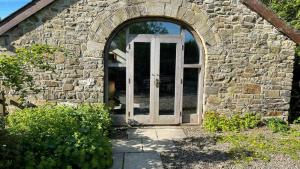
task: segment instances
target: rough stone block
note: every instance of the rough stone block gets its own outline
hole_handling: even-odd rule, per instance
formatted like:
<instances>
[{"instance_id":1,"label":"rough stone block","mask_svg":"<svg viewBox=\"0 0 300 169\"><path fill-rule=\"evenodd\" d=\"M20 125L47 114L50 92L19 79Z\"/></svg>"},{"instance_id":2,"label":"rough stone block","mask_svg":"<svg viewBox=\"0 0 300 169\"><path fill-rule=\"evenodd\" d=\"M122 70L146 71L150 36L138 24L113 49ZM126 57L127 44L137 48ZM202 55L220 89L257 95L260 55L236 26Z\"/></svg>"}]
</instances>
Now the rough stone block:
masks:
<instances>
[{"instance_id":1,"label":"rough stone block","mask_svg":"<svg viewBox=\"0 0 300 169\"><path fill-rule=\"evenodd\" d=\"M280 91L278 90L270 90L272 91L267 91L265 92L265 96L268 98L280 98Z\"/></svg>"},{"instance_id":2,"label":"rough stone block","mask_svg":"<svg viewBox=\"0 0 300 169\"><path fill-rule=\"evenodd\" d=\"M243 89L243 93L246 94L260 94L261 92L261 85L253 84L245 84Z\"/></svg>"},{"instance_id":3,"label":"rough stone block","mask_svg":"<svg viewBox=\"0 0 300 169\"><path fill-rule=\"evenodd\" d=\"M58 53L54 55L56 56L55 57L54 62L57 64L63 64L65 62L65 58L64 53Z\"/></svg>"},{"instance_id":4,"label":"rough stone block","mask_svg":"<svg viewBox=\"0 0 300 169\"><path fill-rule=\"evenodd\" d=\"M213 95L218 94L219 90L219 88L217 87L207 87L206 90L206 94L209 95Z\"/></svg>"},{"instance_id":5,"label":"rough stone block","mask_svg":"<svg viewBox=\"0 0 300 169\"><path fill-rule=\"evenodd\" d=\"M63 91L70 91L74 89L74 86L71 84L64 84L63 87Z\"/></svg>"},{"instance_id":6,"label":"rough stone block","mask_svg":"<svg viewBox=\"0 0 300 169\"><path fill-rule=\"evenodd\" d=\"M217 106L215 105L220 105L221 101L222 100L218 97L213 95L210 95L207 99L207 104L213 105Z\"/></svg>"},{"instance_id":7,"label":"rough stone block","mask_svg":"<svg viewBox=\"0 0 300 169\"><path fill-rule=\"evenodd\" d=\"M51 87L58 87L59 85L60 84L56 81L46 81L44 82L46 86Z\"/></svg>"}]
</instances>

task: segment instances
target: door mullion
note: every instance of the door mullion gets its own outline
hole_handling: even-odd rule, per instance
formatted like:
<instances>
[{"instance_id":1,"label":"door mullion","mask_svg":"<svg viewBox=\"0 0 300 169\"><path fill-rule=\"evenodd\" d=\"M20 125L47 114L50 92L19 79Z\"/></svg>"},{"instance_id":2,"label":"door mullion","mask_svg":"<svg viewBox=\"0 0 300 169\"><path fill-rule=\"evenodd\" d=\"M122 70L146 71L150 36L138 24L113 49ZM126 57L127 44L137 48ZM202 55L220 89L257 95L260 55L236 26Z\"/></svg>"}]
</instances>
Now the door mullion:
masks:
<instances>
[{"instance_id":1,"label":"door mullion","mask_svg":"<svg viewBox=\"0 0 300 169\"><path fill-rule=\"evenodd\" d=\"M156 36L154 36L152 40L153 48L153 52L151 55L152 67L151 74L153 78L152 85L152 96L151 100L153 104L152 106L152 110L154 110L150 113L152 113L153 121L154 124L158 124L159 122L159 85L157 88L156 83L159 78L160 78L159 73L159 69L160 69L159 65L160 57L160 42L158 37Z\"/></svg>"},{"instance_id":2,"label":"door mullion","mask_svg":"<svg viewBox=\"0 0 300 169\"><path fill-rule=\"evenodd\" d=\"M126 95L128 92L127 114L127 123L130 122L130 119L133 119L133 110L134 112L133 106L134 102L133 98L134 94L134 59L134 41L131 41L128 46L128 50L127 65L127 83L128 89Z\"/></svg>"},{"instance_id":3,"label":"door mullion","mask_svg":"<svg viewBox=\"0 0 300 169\"><path fill-rule=\"evenodd\" d=\"M176 59L175 82L175 96L174 111L175 115L174 113L175 117L176 115L175 119L177 123L181 123L180 116L181 118L182 113L181 109L181 105L180 103L182 94L181 94L182 76L182 62L181 58L182 52L182 44L180 40L178 40L176 46Z\"/></svg>"}]
</instances>

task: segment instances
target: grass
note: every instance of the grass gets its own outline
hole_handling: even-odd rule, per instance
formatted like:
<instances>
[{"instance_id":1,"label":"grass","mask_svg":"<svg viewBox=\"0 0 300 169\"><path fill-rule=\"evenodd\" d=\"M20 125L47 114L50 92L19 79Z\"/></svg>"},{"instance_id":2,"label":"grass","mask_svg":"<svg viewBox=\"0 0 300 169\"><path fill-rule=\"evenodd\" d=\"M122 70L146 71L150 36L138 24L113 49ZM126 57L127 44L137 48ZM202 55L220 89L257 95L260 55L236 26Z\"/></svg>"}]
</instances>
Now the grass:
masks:
<instances>
[{"instance_id":1,"label":"grass","mask_svg":"<svg viewBox=\"0 0 300 169\"><path fill-rule=\"evenodd\" d=\"M273 133L269 130L265 128L255 129L247 132L237 133L231 133L233 132L226 133L222 133L218 140L219 143L230 143L230 148L229 153L232 157L234 159L238 162L244 161L249 162L256 160L271 161L271 154L282 154L286 155L295 160L299 160L300 156L300 126L299 125L292 127L289 131L282 133Z\"/></svg>"}]
</instances>

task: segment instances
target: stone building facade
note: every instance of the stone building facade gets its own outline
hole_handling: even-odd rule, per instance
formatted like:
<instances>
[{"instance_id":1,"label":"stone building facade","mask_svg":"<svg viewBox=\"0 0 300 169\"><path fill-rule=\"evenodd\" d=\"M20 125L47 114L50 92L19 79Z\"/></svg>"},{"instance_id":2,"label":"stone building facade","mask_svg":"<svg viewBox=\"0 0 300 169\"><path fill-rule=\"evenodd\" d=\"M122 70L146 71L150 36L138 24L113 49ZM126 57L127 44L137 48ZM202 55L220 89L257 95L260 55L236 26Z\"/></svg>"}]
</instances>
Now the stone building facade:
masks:
<instances>
[{"instance_id":1,"label":"stone building facade","mask_svg":"<svg viewBox=\"0 0 300 169\"><path fill-rule=\"evenodd\" d=\"M109 40L123 24L137 18L156 17L178 21L189 26L200 40L204 53L204 61L202 69L204 74L203 83L203 89L202 112L215 111L224 113L241 112L260 112L267 116L286 116L289 110L289 106L292 86L295 43L259 15L237 0L100 0L56 0L6 32L1 34L0 41L1 50L13 50L18 47L37 43L62 46L68 50L71 57L60 55L55 56L56 72L33 72L37 84L44 89L39 93L30 99L35 103L51 102L64 103L81 103L85 102L96 103L104 101L104 54Z\"/></svg>"}]
</instances>

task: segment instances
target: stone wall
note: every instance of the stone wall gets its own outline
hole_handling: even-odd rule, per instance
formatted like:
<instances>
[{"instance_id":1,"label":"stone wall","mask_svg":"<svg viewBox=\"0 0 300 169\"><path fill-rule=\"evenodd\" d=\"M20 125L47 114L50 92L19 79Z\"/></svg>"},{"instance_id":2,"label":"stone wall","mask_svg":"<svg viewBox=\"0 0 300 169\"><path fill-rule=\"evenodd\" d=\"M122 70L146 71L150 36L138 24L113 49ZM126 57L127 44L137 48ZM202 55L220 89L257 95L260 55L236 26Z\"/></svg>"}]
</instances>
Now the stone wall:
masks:
<instances>
[{"instance_id":1,"label":"stone wall","mask_svg":"<svg viewBox=\"0 0 300 169\"><path fill-rule=\"evenodd\" d=\"M103 102L103 83L104 72L103 53L106 41L117 27L129 19L151 16L172 18L185 23L195 30L201 40L205 55L205 68L203 106L204 111L215 111L227 113L239 111L251 111L262 112L266 115L286 115L289 109L293 72L294 52L295 44L279 32L266 21L236 0L107 0L103 1L95 0L57 0L52 4L19 24L0 38L0 45L12 51L15 47L38 43L43 43L62 46L69 50L72 57L56 56L56 73L48 72L34 72L37 83L45 89L32 100L49 101L62 103Z\"/></svg>"}]
</instances>

